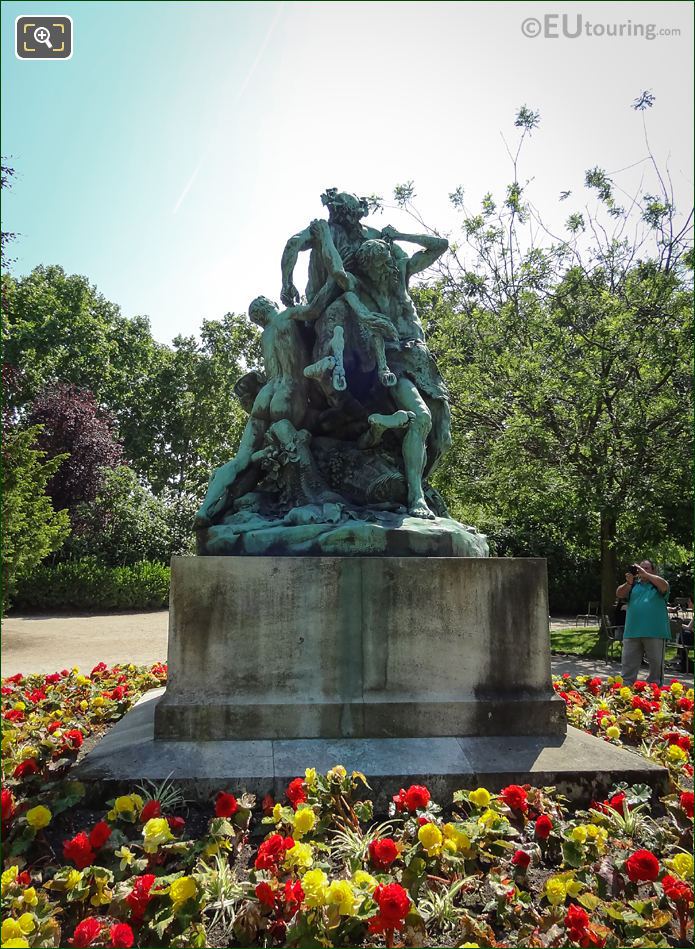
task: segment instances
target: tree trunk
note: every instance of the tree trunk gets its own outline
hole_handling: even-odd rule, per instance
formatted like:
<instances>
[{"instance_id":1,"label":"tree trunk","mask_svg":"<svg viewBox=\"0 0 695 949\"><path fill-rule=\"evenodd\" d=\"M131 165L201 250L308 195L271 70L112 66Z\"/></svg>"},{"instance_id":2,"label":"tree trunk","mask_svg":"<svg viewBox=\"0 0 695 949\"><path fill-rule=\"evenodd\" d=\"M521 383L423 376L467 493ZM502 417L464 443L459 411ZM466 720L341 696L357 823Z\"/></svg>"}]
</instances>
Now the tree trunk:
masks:
<instances>
[{"instance_id":1,"label":"tree trunk","mask_svg":"<svg viewBox=\"0 0 695 949\"><path fill-rule=\"evenodd\" d=\"M607 614L612 624L613 607L615 600L615 591L617 583L617 563L615 543L616 531L616 516L614 511L600 511L600 548L601 570L601 600L600 604L601 624L601 636L605 635L603 628L603 616Z\"/></svg>"}]
</instances>

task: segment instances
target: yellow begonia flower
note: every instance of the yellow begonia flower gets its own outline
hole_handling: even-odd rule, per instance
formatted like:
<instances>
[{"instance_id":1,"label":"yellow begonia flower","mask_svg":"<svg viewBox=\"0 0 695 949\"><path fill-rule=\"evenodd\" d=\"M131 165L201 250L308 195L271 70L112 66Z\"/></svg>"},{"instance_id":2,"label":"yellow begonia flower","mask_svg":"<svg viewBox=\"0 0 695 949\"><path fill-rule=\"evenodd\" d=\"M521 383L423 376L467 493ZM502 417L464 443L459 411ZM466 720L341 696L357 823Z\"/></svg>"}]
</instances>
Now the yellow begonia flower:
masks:
<instances>
[{"instance_id":1,"label":"yellow begonia flower","mask_svg":"<svg viewBox=\"0 0 695 949\"><path fill-rule=\"evenodd\" d=\"M464 832L451 823L446 823L443 828L443 832L446 839L451 842L454 843L456 850L468 850L471 845L470 839L468 837Z\"/></svg>"},{"instance_id":2,"label":"yellow begonia flower","mask_svg":"<svg viewBox=\"0 0 695 949\"><path fill-rule=\"evenodd\" d=\"M108 887L106 878L98 878L95 881L96 889L95 893L91 896L90 901L91 905L98 907L103 905L107 905L111 902L112 896L112 892Z\"/></svg>"},{"instance_id":3,"label":"yellow begonia flower","mask_svg":"<svg viewBox=\"0 0 695 949\"><path fill-rule=\"evenodd\" d=\"M286 867L310 867L313 863L313 851L311 846L307 844L296 842L292 848L287 851L284 862Z\"/></svg>"},{"instance_id":4,"label":"yellow begonia flower","mask_svg":"<svg viewBox=\"0 0 695 949\"><path fill-rule=\"evenodd\" d=\"M644 718L644 714L641 709L637 708L630 713L628 717L635 721L642 721Z\"/></svg>"},{"instance_id":5,"label":"yellow begonia flower","mask_svg":"<svg viewBox=\"0 0 695 949\"><path fill-rule=\"evenodd\" d=\"M668 761L674 764L680 764L687 760L688 756L684 750L677 745L670 745L667 751L666 756Z\"/></svg>"},{"instance_id":6,"label":"yellow begonia flower","mask_svg":"<svg viewBox=\"0 0 695 949\"><path fill-rule=\"evenodd\" d=\"M624 686L619 691L620 697L626 700L630 700L632 697L632 691L630 687Z\"/></svg>"},{"instance_id":7,"label":"yellow begonia flower","mask_svg":"<svg viewBox=\"0 0 695 949\"><path fill-rule=\"evenodd\" d=\"M478 824L485 826L490 825L499 819L500 815L490 809L486 809L478 818Z\"/></svg>"},{"instance_id":8,"label":"yellow begonia flower","mask_svg":"<svg viewBox=\"0 0 695 949\"><path fill-rule=\"evenodd\" d=\"M328 879L325 873L319 869L311 869L306 872L302 878L301 883L305 896L304 903L309 908L316 908L325 905L327 889Z\"/></svg>"},{"instance_id":9,"label":"yellow begonia flower","mask_svg":"<svg viewBox=\"0 0 695 949\"><path fill-rule=\"evenodd\" d=\"M21 760L25 760L30 758L34 758L38 757L38 749L32 746L27 746L20 750L19 756Z\"/></svg>"},{"instance_id":10,"label":"yellow begonia flower","mask_svg":"<svg viewBox=\"0 0 695 949\"><path fill-rule=\"evenodd\" d=\"M83 711L87 711L89 707L89 703L85 700L81 700L79 704L80 709Z\"/></svg>"},{"instance_id":11,"label":"yellow begonia flower","mask_svg":"<svg viewBox=\"0 0 695 949\"><path fill-rule=\"evenodd\" d=\"M613 740L619 739L621 733L618 727L613 725L606 729L606 733L607 737Z\"/></svg>"},{"instance_id":12,"label":"yellow begonia flower","mask_svg":"<svg viewBox=\"0 0 695 949\"><path fill-rule=\"evenodd\" d=\"M347 772L344 766L340 765L337 765L328 771L326 776L330 782L330 780L343 780L346 776Z\"/></svg>"},{"instance_id":13,"label":"yellow begonia flower","mask_svg":"<svg viewBox=\"0 0 695 949\"><path fill-rule=\"evenodd\" d=\"M3 947L7 941L14 938L21 938L23 934L18 922L12 918L8 918L3 921L0 933Z\"/></svg>"},{"instance_id":14,"label":"yellow begonia flower","mask_svg":"<svg viewBox=\"0 0 695 949\"><path fill-rule=\"evenodd\" d=\"M16 938L12 938L2 942L2 949L29 949L30 943L23 937L18 937Z\"/></svg>"},{"instance_id":15,"label":"yellow begonia flower","mask_svg":"<svg viewBox=\"0 0 695 949\"><path fill-rule=\"evenodd\" d=\"M449 839L444 839L442 846L442 851L448 854L455 855L457 850L456 845L453 840Z\"/></svg>"},{"instance_id":16,"label":"yellow begonia flower","mask_svg":"<svg viewBox=\"0 0 695 949\"><path fill-rule=\"evenodd\" d=\"M145 823L142 833L144 838L144 849L146 853L155 853L160 846L174 838L166 818L152 818Z\"/></svg>"},{"instance_id":17,"label":"yellow begonia flower","mask_svg":"<svg viewBox=\"0 0 695 949\"><path fill-rule=\"evenodd\" d=\"M418 833L418 838L428 855L432 856L441 852L441 847L443 839L442 833L436 825L432 823L426 823L419 828Z\"/></svg>"},{"instance_id":18,"label":"yellow begonia flower","mask_svg":"<svg viewBox=\"0 0 695 949\"><path fill-rule=\"evenodd\" d=\"M578 825L571 829L570 836L574 843L585 844L588 836L588 828L583 825Z\"/></svg>"},{"instance_id":19,"label":"yellow begonia flower","mask_svg":"<svg viewBox=\"0 0 695 949\"><path fill-rule=\"evenodd\" d=\"M48 808L42 805L38 805L27 811L26 816L27 823L35 830L39 830L47 826L50 822L52 818L52 813Z\"/></svg>"},{"instance_id":20,"label":"yellow begonia flower","mask_svg":"<svg viewBox=\"0 0 695 949\"><path fill-rule=\"evenodd\" d=\"M143 807L143 798L139 795L134 793L129 795L125 795L115 798L114 806L107 816L108 820L115 820L121 817L126 817L133 819L138 816Z\"/></svg>"},{"instance_id":21,"label":"yellow begonia flower","mask_svg":"<svg viewBox=\"0 0 695 949\"><path fill-rule=\"evenodd\" d=\"M294 837L301 837L306 833L313 829L316 823L316 816L313 810L308 807L302 807L297 810L294 817Z\"/></svg>"},{"instance_id":22,"label":"yellow begonia flower","mask_svg":"<svg viewBox=\"0 0 695 949\"><path fill-rule=\"evenodd\" d=\"M26 709L26 705L23 701L19 700L19 701L15 702L13 706L14 710L20 711L24 711Z\"/></svg>"},{"instance_id":23,"label":"yellow begonia flower","mask_svg":"<svg viewBox=\"0 0 695 949\"><path fill-rule=\"evenodd\" d=\"M316 783L317 778L317 774L316 769L312 768L307 768L305 771L305 784L309 787L313 787Z\"/></svg>"},{"instance_id":24,"label":"yellow begonia flower","mask_svg":"<svg viewBox=\"0 0 695 949\"><path fill-rule=\"evenodd\" d=\"M76 680L79 685L86 685L90 683L90 679L81 674L76 674Z\"/></svg>"},{"instance_id":25,"label":"yellow begonia flower","mask_svg":"<svg viewBox=\"0 0 695 949\"><path fill-rule=\"evenodd\" d=\"M361 890L365 890L371 893L376 889L378 882L373 876L366 871L357 869L355 872L352 879L355 886Z\"/></svg>"},{"instance_id":26,"label":"yellow begonia flower","mask_svg":"<svg viewBox=\"0 0 695 949\"><path fill-rule=\"evenodd\" d=\"M82 879L83 873L76 869L71 869L66 880L66 885L67 889L72 889L78 885Z\"/></svg>"},{"instance_id":27,"label":"yellow begonia flower","mask_svg":"<svg viewBox=\"0 0 695 949\"><path fill-rule=\"evenodd\" d=\"M567 888L565 882L561 879L557 877L551 877L546 881L545 888L545 894L548 900L551 904L556 906L564 903L567 895Z\"/></svg>"},{"instance_id":28,"label":"yellow begonia flower","mask_svg":"<svg viewBox=\"0 0 695 949\"><path fill-rule=\"evenodd\" d=\"M21 900L27 905L30 906L36 906L38 902L38 898L34 887L29 887L22 892Z\"/></svg>"},{"instance_id":29,"label":"yellow begonia flower","mask_svg":"<svg viewBox=\"0 0 695 949\"><path fill-rule=\"evenodd\" d=\"M484 788L479 788L469 793L469 800L476 806L480 808L487 808L491 800L491 794Z\"/></svg>"},{"instance_id":30,"label":"yellow begonia flower","mask_svg":"<svg viewBox=\"0 0 695 949\"><path fill-rule=\"evenodd\" d=\"M105 704L105 700L103 696L97 696L92 699L92 706L96 708L100 708Z\"/></svg>"},{"instance_id":31,"label":"yellow begonia flower","mask_svg":"<svg viewBox=\"0 0 695 949\"><path fill-rule=\"evenodd\" d=\"M120 859L120 869L124 870L134 862L135 856L131 850L125 845L119 849L115 850L114 855Z\"/></svg>"},{"instance_id":32,"label":"yellow begonia flower","mask_svg":"<svg viewBox=\"0 0 695 949\"><path fill-rule=\"evenodd\" d=\"M680 695L684 691L684 687L682 683L675 681L670 685L670 691L675 694Z\"/></svg>"},{"instance_id":33,"label":"yellow begonia flower","mask_svg":"<svg viewBox=\"0 0 695 949\"><path fill-rule=\"evenodd\" d=\"M573 879L566 880L566 887L567 893L570 897L575 898L580 894L584 886L579 882Z\"/></svg>"},{"instance_id":34,"label":"yellow begonia flower","mask_svg":"<svg viewBox=\"0 0 695 949\"><path fill-rule=\"evenodd\" d=\"M337 905L339 910L340 915L349 916L354 915L357 907L358 903L353 890L349 882L343 879L331 882L326 891L326 901L327 905Z\"/></svg>"},{"instance_id":35,"label":"yellow begonia flower","mask_svg":"<svg viewBox=\"0 0 695 949\"><path fill-rule=\"evenodd\" d=\"M17 922L24 935L27 936L36 928L36 924L34 921L34 917L32 913L22 913Z\"/></svg>"},{"instance_id":36,"label":"yellow begonia flower","mask_svg":"<svg viewBox=\"0 0 695 949\"><path fill-rule=\"evenodd\" d=\"M694 865L694 859L692 854L681 852L669 859L664 860L664 864L682 879L689 880L693 879Z\"/></svg>"},{"instance_id":37,"label":"yellow begonia flower","mask_svg":"<svg viewBox=\"0 0 695 949\"><path fill-rule=\"evenodd\" d=\"M19 871L17 865L10 867L2 873L0 880L0 884L3 895L9 887L12 886L16 879Z\"/></svg>"},{"instance_id":38,"label":"yellow begonia flower","mask_svg":"<svg viewBox=\"0 0 695 949\"><path fill-rule=\"evenodd\" d=\"M275 823L279 823L282 818L281 811L282 813L282 805L279 803L275 803L272 814Z\"/></svg>"},{"instance_id":39,"label":"yellow begonia flower","mask_svg":"<svg viewBox=\"0 0 695 949\"><path fill-rule=\"evenodd\" d=\"M170 886L169 893L172 902L176 904L182 904L196 895L197 891L197 885L195 880L190 876L184 876L173 881Z\"/></svg>"}]
</instances>

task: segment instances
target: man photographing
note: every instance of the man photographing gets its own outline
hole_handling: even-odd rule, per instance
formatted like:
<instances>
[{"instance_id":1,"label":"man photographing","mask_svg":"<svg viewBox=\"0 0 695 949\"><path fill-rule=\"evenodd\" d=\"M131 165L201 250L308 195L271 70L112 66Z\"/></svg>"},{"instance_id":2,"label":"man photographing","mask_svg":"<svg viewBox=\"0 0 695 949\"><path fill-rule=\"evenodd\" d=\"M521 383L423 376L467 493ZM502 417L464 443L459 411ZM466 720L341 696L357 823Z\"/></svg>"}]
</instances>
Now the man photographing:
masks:
<instances>
[{"instance_id":1,"label":"man photographing","mask_svg":"<svg viewBox=\"0 0 695 949\"><path fill-rule=\"evenodd\" d=\"M632 564L625 576L625 583L618 587L616 594L618 598L627 600L627 612L625 624L622 654L622 676L626 685L632 686L637 678L643 656L647 658L649 665L648 682L662 686L665 645L670 639L670 627L666 605L669 593L669 585L666 580L654 573L654 564L646 558L640 564Z\"/></svg>"}]
</instances>

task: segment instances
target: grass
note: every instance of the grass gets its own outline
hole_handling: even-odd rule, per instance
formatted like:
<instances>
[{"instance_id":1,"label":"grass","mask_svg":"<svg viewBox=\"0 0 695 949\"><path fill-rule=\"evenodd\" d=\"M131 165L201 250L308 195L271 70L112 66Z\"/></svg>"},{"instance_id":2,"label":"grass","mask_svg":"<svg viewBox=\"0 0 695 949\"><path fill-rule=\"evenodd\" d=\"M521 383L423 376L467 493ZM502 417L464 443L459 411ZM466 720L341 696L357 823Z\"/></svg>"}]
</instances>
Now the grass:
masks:
<instances>
[{"instance_id":1,"label":"grass","mask_svg":"<svg viewBox=\"0 0 695 949\"><path fill-rule=\"evenodd\" d=\"M580 656L586 658L603 659L605 655L605 642L599 637L599 626L587 626L562 629L551 630L551 651L555 653ZM673 647L666 646L666 662L673 661L678 655L678 651ZM614 644L611 648L611 656L616 659L619 657L619 649ZM692 663L693 651L690 649L690 658Z\"/></svg>"}]
</instances>

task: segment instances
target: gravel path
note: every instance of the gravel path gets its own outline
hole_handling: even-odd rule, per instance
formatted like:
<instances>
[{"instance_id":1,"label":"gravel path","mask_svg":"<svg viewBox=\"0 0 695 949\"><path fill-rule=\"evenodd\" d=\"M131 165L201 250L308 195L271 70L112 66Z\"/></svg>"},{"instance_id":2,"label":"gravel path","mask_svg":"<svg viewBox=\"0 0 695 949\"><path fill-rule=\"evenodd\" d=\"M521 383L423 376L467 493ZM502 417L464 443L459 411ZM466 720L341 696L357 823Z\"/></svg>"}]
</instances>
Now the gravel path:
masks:
<instances>
[{"instance_id":1,"label":"gravel path","mask_svg":"<svg viewBox=\"0 0 695 949\"><path fill-rule=\"evenodd\" d=\"M68 667L77 666L88 673L98 662L148 664L167 658L168 610L154 612L106 614L9 616L2 622L2 676L8 676L20 672L50 673ZM607 665L600 661L578 657L559 655L551 658L551 666L554 674L568 673L606 676L620 672L619 663L612 662ZM562 617L551 621L552 628L566 628L572 625L574 618ZM677 674L667 669L667 681ZM689 677L676 676L686 683Z\"/></svg>"},{"instance_id":2,"label":"gravel path","mask_svg":"<svg viewBox=\"0 0 695 949\"><path fill-rule=\"evenodd\" d=\"M9 616L2 622L2 675L6 676L21 672L34 672L49 673L68 667L78 666L88 673L98 662L103 661L110 665L119 662L147 664L166 659L167 647L168 610L143 613L134 612L114 614Z\"/></svg>"}]
</instances>

